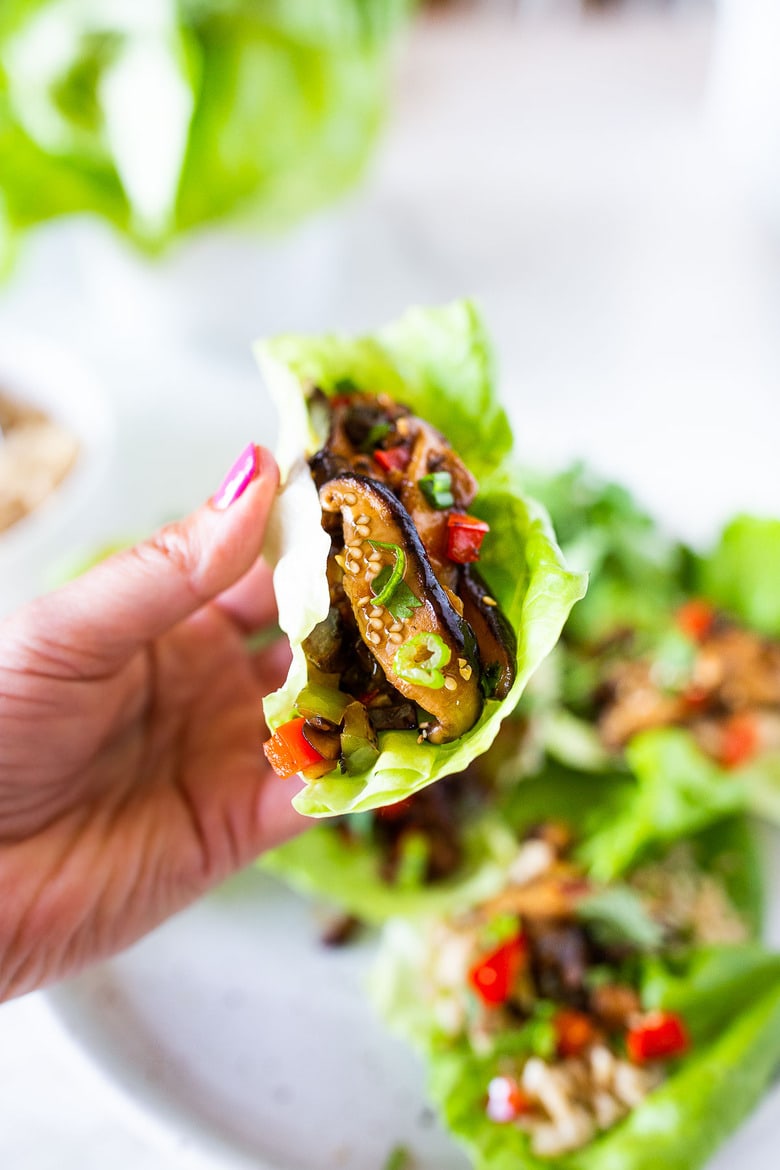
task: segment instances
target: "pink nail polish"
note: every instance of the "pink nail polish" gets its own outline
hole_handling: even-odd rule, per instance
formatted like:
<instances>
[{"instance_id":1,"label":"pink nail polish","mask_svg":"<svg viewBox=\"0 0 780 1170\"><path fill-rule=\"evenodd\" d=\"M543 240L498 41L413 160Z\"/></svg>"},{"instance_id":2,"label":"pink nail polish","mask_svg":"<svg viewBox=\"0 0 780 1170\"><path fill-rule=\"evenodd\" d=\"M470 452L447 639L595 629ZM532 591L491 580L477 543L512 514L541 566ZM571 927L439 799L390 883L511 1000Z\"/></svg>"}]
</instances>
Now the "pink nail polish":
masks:
<instances>
[{"instance_id":1,"label":"pink nail polish","mask_svg":"<svg viewBox=\"0 0 780 1170\"><path fill-rule=\"evenodd\" d=\"M256 444L250 443L241 453L225 477L219 488L210 501L217 510L225 510L237 500L256 476L259 468L259 453Z\"/></svg>"}]
</instances>

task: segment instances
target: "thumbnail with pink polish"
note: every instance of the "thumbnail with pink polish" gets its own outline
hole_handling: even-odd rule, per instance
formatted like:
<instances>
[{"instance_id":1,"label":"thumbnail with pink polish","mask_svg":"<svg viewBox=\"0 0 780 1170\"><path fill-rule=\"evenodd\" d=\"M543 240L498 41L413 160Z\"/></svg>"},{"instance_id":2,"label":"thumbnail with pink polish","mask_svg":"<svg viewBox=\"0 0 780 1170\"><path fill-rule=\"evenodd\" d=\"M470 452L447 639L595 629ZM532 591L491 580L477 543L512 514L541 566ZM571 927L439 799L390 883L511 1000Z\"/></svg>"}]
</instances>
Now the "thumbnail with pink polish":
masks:
<instances>
[{"instance_id":1,"label":"thumbnail with pink polish","mask_svg":"<svg viewBox=\"0 0 780 1170\"><path fill-rule=\"evenodd\" d=\"M241 453L225 477L218 490L212 498L212 505L219 510L225 510L241 496L257 474L259 465L258 450L256 444L250 443Z\"/></svg>"}]
</instances>

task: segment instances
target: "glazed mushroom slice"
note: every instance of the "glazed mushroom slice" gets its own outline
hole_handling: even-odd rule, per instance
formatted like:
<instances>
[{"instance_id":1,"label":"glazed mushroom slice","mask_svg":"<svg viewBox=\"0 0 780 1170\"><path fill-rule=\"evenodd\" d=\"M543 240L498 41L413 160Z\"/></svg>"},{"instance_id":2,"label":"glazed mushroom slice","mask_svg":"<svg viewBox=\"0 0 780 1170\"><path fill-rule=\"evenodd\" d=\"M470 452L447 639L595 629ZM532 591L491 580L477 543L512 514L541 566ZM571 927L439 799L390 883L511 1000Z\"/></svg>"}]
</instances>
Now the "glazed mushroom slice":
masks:
<instances>
[{"instance_id":1,"label":"glazed mushroom slice","mask_svg":"<svg viewBox=\"0 0 780 1170\"><path fill-rule=\"evenodd\" d=\"M426 738L438 745L459 738L473 726L480 714L482 705L476 644L471 629L456 612L435 575L409 515L390 489L378 481L346 472L320 488L320 501L324 512L341 514L344 540L343 587L354 612L360 636L378 662L391 685L433 717Z\"/></svg>"},{"instance_id":2,"label":"glazed mushroom slice","mask_svg":"<svg viewBox=\"0 0 780 1170\"><path fill-rule=\"evenodd\" d=\"M448 510L433 507L421 487L421 481L432 473L448 473L452 502L458 510L464 511L472 504L477 492L477 482L439 432L422 420L415 418L410 460L400 485L400 499L412 519L426 549L433 568L439 580L450 589L456 590L458 566L446 558Z\"/></svg>"},{"instance_id":3,"label":"glazed mushroom slice","mask_svg":"<svg viewBox=\"0 0 780 1170\"><path fill-rule=\"evenodd\" d=\"M459 591L463 604L463 616L473 630L476 638L483 675L490 687L489 696L501 700L507 696L516 677L517 661L517 644L514 631L503 613L490 594L489 589L477 570L471 565L463 566Z\"/></svg>"}]
</instances>

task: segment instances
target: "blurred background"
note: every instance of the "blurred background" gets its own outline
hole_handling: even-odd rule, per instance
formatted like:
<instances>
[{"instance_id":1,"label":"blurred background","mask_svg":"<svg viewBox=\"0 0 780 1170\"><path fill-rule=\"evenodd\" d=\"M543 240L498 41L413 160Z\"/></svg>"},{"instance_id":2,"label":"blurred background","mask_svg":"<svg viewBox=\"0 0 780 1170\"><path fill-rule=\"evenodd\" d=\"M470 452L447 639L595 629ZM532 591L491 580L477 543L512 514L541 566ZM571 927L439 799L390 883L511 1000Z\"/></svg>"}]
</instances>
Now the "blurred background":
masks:
<instances>
[{"instance_id":1,"label":"blurred background","mask_svg":"<svg viewBox=\"0 0 780 1170\"><path fill-rule=\"evenodd\" d=\"M417 303L475 296L494 335L500 382L525 460L544 467L581 456L632 486L682 535L701 538L739 507L780 514L776 457L780 388L780 9L774 0L467 0L414 5L408 0L2 0L0 27L0 612L56 581L95 546L133 537L205 498L246 440L273 442L275 426L250 350L253 339L272 332L370 329Z\"/></svg>"}]
</instances>

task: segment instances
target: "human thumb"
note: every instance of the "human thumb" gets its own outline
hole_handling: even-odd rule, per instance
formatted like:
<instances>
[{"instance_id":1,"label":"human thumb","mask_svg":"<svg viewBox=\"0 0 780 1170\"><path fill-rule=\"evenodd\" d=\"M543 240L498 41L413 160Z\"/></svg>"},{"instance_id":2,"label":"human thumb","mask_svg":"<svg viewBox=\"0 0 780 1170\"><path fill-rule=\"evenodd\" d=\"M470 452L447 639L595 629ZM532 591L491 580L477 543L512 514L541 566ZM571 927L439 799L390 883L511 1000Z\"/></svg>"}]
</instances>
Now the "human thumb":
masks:
<instances>
[{"instance_id":1,"label":"human thumb","mask_svg":"<svg viewBox=\"0 0 780 1170\"><path fill-rule=\"evenodd\" d=\"M189 616L239 580L253 566L262 549L269 514L278 484L278 469L269 451L250 443L236 460L213 498L182 520L165 526L147 540L109 558L55 592L40 598L18 613L14 632L24 635L31 650L39 640L56 648L61 667L83 677L116 670L145 644Z\"/></svg>"}]
</instances>

